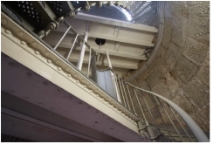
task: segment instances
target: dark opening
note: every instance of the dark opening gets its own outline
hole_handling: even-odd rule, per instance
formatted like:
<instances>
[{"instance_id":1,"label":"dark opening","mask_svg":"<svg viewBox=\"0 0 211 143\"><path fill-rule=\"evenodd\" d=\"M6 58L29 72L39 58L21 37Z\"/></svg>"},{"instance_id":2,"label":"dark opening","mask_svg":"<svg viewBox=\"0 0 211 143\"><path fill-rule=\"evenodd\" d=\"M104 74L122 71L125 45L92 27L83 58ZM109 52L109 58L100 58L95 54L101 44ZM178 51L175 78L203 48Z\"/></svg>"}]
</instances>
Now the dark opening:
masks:
<instances>
[{"instance_id":1,"label":"dark opening","mask_svg":"<svg viewBox=\"0 0 211 143\"><path fill-rule=\"evenodd\" d=\"M96 38L95 41L96 44L99 45L103 45L107 42L106 41L105 39Z\"/></svg>"}]
</instances>

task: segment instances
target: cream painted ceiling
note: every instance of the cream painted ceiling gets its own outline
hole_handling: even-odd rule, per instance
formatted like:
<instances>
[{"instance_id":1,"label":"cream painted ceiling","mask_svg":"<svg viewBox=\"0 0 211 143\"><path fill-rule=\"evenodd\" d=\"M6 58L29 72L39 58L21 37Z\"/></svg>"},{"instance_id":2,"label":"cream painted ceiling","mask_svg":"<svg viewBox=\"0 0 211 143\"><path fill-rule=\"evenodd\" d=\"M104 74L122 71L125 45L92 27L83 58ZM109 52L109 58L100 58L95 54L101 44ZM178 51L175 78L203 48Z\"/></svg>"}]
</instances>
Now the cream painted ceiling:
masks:
<instances>
[{"instance_id":1,"label":"cream painted ceiling","mask_svg":"<svg viewBox=\"0 0 211 143\"><path fill-rule=\"evenodd\" d=\"M102 69L108 68L108 62L106 57L105 52L108 51L110 56L111 62L114 69L119 75L123 75L130 70L138 69L139 62L147 60L145 52L154 47L153 41L154 37L158 30L154 27L140 24L135 24L127 22L106 18L90 15L82 13L78 13L74 18L68 18L66 19L70 24L77 32L79 34L83 36L88 32L88 38L87 43L98 53L97 60L97 68ZM57 49L57 51L65 57L69 54L68 53L76 35L69 33L68 34ZM63 34L67 28L63 25L60 25L60 27L49 34L44 40L54 47ZM69 61L76 65L80 56L80 51L82 46L78 42L74 47L74 49L69 59ZM88 69L89 54L88 47L84 59L82 70L83 73L86 74ZM100 46L95 43L96 38L106 39L106 44Z\"/></svg>"}]
</instances>

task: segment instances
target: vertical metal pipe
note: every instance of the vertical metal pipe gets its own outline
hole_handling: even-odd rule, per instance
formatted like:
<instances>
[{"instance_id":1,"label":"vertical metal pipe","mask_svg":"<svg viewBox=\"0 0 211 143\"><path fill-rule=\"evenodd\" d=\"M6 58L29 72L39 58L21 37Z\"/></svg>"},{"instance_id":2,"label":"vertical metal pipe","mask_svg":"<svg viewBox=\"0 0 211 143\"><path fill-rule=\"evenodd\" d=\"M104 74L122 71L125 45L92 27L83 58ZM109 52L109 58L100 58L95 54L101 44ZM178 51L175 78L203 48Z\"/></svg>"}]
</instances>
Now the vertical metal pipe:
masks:
<instances>
[{"instance_id":1,"label":"vertical metal pipe","mask_svg":"<svg viewBox=\"0 0 211 143\"><path fill-rule=\"evenodd\" d=\"M92 49L90 47L89 56L89 61L88 66L87 77L89 77L90 68L91 60Z\"/></svg>"},{"instance_id":2,"label":"vertical metal pipe","mask_svg":"<svg viewBox=\"0 0 211 143\"><path fill-rule=\"evenodd\" d=\"M71 28L71 26L68 27L68 28L58 42L54 48L55 51L59 45L64 38Z\"/></svg>"},{"instance_id":3,"label":"vertical metal pipe","mask_svg":"<svg viewBox=\"0 0 211 143\"><path fill-rule=\"evenodd\" d=\"M162 116L158 108L156 108L161 118L163 124L165 128L168 132L169 136L171 136L172 140L173 139L172 135L171 135L169 130L166 126ZM148 93L151 99L154 99L152 100L156 103L156 107L158 107L158 104L157 103L151 94Z\"/></svg>"},{"instance_id":4,"label":"vertical metal pipe","mask_svg":"<svg viewBox=\"0 0 211 143\"><path fill-rule=\"evenodd\" d=\"M70 55L71 54L75 44L77 40L78 34L77 34L71 47L67 57L66 60L68 60Z\"/></svg>"},{"instance_id":5,"label":"vertical metal pipe","mask_svg":"<svg viewBox=\"0 0 211 143\"><path fill-rule=\"evenodd\" d=\"M137 114L135 108L135 107L132 100L129 89L128 85L126 83L126 85L129 95L130 100L135 114Z\"/></svg>"},{"instance_id":6,"label":"vertical metal pipe","mask_svg":"<svg viewBox=\"0 0 211 143\"><path fill-rule=\"evenodd\" d=\"M119 86L117 80L116 75L114 73L114 78L117 90L117 98L120 103L122 103L120 96Z\"/></svg>"},{"instance_id":7,"label":"vertical metal pipe","mask_svg":"<svg viewBox=\"0 0 211 143\"><path fill-rule=\"evenodd\" d=\"M146 126L149 126L149 124L146 118L144 113L140 102L138 97L137 96L135 89L133 89L134 93L135 93L135 97L136 97L141 110L143 116L145 121Z\"/></svg>"},{"instance_id":8,"label":"vertical metal pipe","mask_svg":"<svg viewBox=\"0 0 211 143\"><path fill-rule=\"evenodd\" d=\"M161 106L163 109L168 118L176 131L182 141L184 141L181 136L173 122L170 117L168 113L164 107L163 106L163 105L159 99L160 98L157 98L159 102L161 105Z\"/></svg>"},{"instance_id":9,"label":"vertical metal pipe","mask_svg":"<svg viewBox=\"0 0 211 143\"><path fill-rule=\"evenodd\" d=\"M122 81L123 89L125 94L125 98L128 105L129 110L131 111L131 110L128 98L127 99L127 94L125 89L123 79Z\"/></svg>"},{"instance_id":10,"label":"vertical metal pipe","mask_svg":"<svg viewBox=\"0 0 211 143\"><path fill-rule=\"evenodd\" d=\"M172 135L171 135L169 130L166 126L162 116L158 108L155 109L158 111L158 112L160 116L162 122L165 128L168 132L169 136L173 139ZM147 93L151 99L152 100L154 100L153 101L156 105L157 108L158 106L158 105L154 98L153 98L154 96L150 95L152 94ZM132 88L133 88L133 87L132 86ZM157 97L155 97L155 98L156 98Z\"/></svg>"},{"instance_id":11,"label":"vertical metal pipe","mask_svg":"<svg viewBox=\"0 0 211 143\"><path fill-rule=\"evenodd\" d=\"M192 141L188 133L184 127L176 116L171 107L167 104L171 111L174 116L179 123L182 128L187 135L190 141Z\"/></svg>"},{"instance_id":12,"label":"vertical metal pipe","mask_svg":"<svg viewBox=\"0 0 211 143\"><path fill-rule=\"evenodd\" d=\"M127 101L126 97L125 93L126 94L123 83L121 78L120 77L120 82L122 86L122 89L124 97L125 98L126 104L129 110L129 108L128 99Z\"/></svg>"},{"instance_id":13,"label":"vertical metal pipe","mask_svg":"<svg viewBox=\"0 0 211 143\"><path fill-rule=\"evenodd\" d=\"M117 81L119 82L119 86L121 91L121 96L124 102L125 108L126 106L126 102L124 98L123 93L122 87L120 82L120 78L119 77Z\"/></svg>"},{"instance_id":14,"label":"vertical metal pipe","mask_svg":"<svg viewBox=\"0 0 211 143\"><path fill-rule=\"evenodd\" d=\"M142 94L142 96L146 105L151 116L155 125L157 125L153 116L150 109L148 104L144 96L143 92L139 90Z\"/></svg>"},{"instance_id":15,"label":"vertical metal pipe","mask_svg":"<svg viewBox=\"0 0 211 143\"><path fill-rule=\"evenodd\" d=\"M106 51L107 60L109 65L109 69L110 67L112 70L112 66L110 58L109 53L110 52Z\"/></svg>"},{"instance_id":16,"label":"vertical metal pipe","mask_svg":"<svg viewBox=\"0 0 211 143\"><path fill-rule=\"evenodd\" d=\"M77 66L77 68L81 71L83 63L85 53L86 47L85 42L87 42L88 36L88 32L86 32L84 39L84 40L81 51L79 59Z\"/></svg>"}]
</instances>

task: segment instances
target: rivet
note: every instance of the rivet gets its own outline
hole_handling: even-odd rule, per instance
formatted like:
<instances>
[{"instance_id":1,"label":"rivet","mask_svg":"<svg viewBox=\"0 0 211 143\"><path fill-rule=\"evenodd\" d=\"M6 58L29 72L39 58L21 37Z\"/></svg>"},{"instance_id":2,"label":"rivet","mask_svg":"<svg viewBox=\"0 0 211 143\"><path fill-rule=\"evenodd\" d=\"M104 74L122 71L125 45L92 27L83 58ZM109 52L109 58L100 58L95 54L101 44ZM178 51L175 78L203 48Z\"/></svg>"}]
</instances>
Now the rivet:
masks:
<instances>
[{"instance_id":1,"label":"rivet","mask_svg":"<svg viewBox=\"0 0 211 143\"><path fill-rule=\"evenodd\" d=\"M90 93L93 93L92 89L91 91L90 89Z\"/></svg>"},{"instance_id":2,"label":"rivet","mask_svg":"<svg viewBox=\"0 0 211 143\"><path fill-rule=\"evenodd\" d=\"M23 36L23 32L19 32L18 35L22 37Z\"/></svg>"},{"instance_id":3,"label":"rivet","mask_svg":"<svg viewBox=\"0 0 211 143\"><path fill-rule=\"evenodd\" d=\"M5 33L10 34L11 34L11 31L7 30L5 30Z\"/></svg>"},{"instance_id":4,"label":"rivet","mask_svg":"<svg viewBox=\"0 0 211 143\"><path fill-rule=\"evenodd\" d=\"M2 23L5 24L7 24L7 20L6 19L2 19Z\"/></svg>"},{"instance_id":5,"label":"rivet","mask_svg":"<svg viewBox=\"0 0 211 143\"><path fill-rule=\"evenodd\" d=\"M61 67L58 67L58 70L61 71Z\"/></svg>"},{"instance_id":6,"label":"rivet","mask_svg":"<svg viewBox=\"0 0 211 143\"><path fill-rule=\"evenodd\" d=\"M71 75L69 74L66 75L69 77L71 77Z\"/></svg>"},{"instance_id":7,"label":"rivet","mask_svg":"<svg viewBox=\"0 0 211 143\"><path fill-rule=\"evenodd\" d=\"M86 90L86 85L84 85L83 86Z\"/></svg>"},{"instance_id":8,"label":"rivet","mask_svg":"<svg viewBox=\"0 0 211 143\"><path fill-rule=\"evenodd\" d=\"M40 52L39 51L35 51L35 54L40 55Z\"/></svg>"},{"instance_id":9,"label":"rivet","mask_svg":"<svg viewBox=\"0 0 211 143\"><path fill-rule=\"evenodd\" d=\"M26 45L26 42L24 41L19 42L23 45Z\"/></svg>"},{"instance_id":10,"label":"rivet","mask_svg":"<svg viewBox=\"0 0 211 143\"><path fill-rule=\"evenodd\" d=\"M49 58L47 61L48 63L52 63L52 62Z\"/></svg>"},{"instance_id":11,"label":"rivet","mask_svg":"<svg viewBox=\"0 0 211 143\"><path fill-rule=\"evenodd\" d=\"M79 80L76 80L77 83L79 83Z\"/></svg>"}]
</instances>

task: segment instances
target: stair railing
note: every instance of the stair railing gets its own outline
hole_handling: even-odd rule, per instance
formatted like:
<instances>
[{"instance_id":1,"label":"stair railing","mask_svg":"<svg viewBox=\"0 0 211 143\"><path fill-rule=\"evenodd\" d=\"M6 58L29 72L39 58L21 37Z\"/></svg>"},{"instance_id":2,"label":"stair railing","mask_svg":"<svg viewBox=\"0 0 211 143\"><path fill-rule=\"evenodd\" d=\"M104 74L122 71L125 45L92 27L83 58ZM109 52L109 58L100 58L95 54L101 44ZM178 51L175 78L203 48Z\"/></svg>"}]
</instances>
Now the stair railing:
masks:
<instances>
[{"instance_id":1,"label":"stair railing","mask_svg":"<svg viewBox=\"0 0 211 143\"><path fill-rule=\"evenodd\" d=\"M82 45L83 51L82 53L81 51L80 57L78 61L78 64L77 69L82 70L82 67L83 63L86 50L87 47L89 51L89 60L88 62L87 75L85 76L89 77L91 63L91 59L92 55L93 55L97 54L95 50L94 51L92 47L91 49L91 46L87 43L86 38L87 40L88 35L85 35L85 38L77 33L71 25L65 20L63 22L67 27L67 29L57 43L54 47L53 49L55 52L63 40L67 35L67 34L71 32L71 33L75 35L74 40L72 44L68 53L67 57L63 57L60 53L60 57L61 55L65 60L69 62L69 59L72 52L73 51L76 44L77 42L81 47ZM58 51L57 53L59 54Z\"/></svg>"},{"instance_id":2,"label":"stair railing","mask_svg":"<svg viewBox=\"0 0 211 143\"><path fill-rule=\"evenodd\" d=\"M123 79L119 77L116 77L117 87L118 91L121 96L122 105L124 106L130 111L137 115L137 113L134 106L129 88L130 87L132 87L135 96L143 116L145 124L147 127L148 133L152 133L151 134L150 138L154 140L157 136L152 132L155 132L155 130L151 129L149 123L144 114L143 107L141 106L143 106L139 100L136 90L137 90L142 93L143 92L148 93L151 98L157 99L158 102L161 106L165 114L168 118L170 122L173 126L181 141L184 141L183 137L180 133L177 128L163 104L160 100L160 99L166 103L171 112L186 134L189 140L192 141L189 134L188 133L174 112L175 111L179 114L186 123L191 130L198 141L209 141L207 137L201 129L189 115L178 106L174 103L166 98L158 94L142 89L131 84L127 82L123 81ZM76 35L67 57L65 58L67 61L70 56L76 42L79 42L80 46L82 44L86 46L89 50L89 57L88 72L87 76L89 77L89 73L91 60L91 57L93 53L97 54L96 53L89 45L83 37L79 35L78 34L66 21L64 21L65 25L67 25L68 28L58 42L54 48L55 51L59 45L65 37L68 32L70 31L74 34ZM151 123L155 125L155 128L157 128L154 117L144 96L143 97L144 101L148 111L149 111L150 115L153 119L153 123ZM168 131L169 137L173 138L170 132L171 131ZM163 124L164 122L162 118ZM165 129L168 130L168 128Z\"/></svg>"},{"instance_id":3,"label":"stair railing","mask_svg":"<svg viewBox=\"0 0 211 143\"><path fill-rule=\"evenodd\" d=\"M183 120L189 128L197 140L201 142L209 142L208 138L202 130L196 123L186 112L173 102L166 98L156 93L137 87L129 83L124 81L119 77L116 79L120 82L119 87L124 89L124 87L127 87L127 92L126 94L126 90L122 90L121 97L123 100L123 102L127 95L128 96L130 97L127 101L129 101L130 98L131 100L131 105L134 107L134 101L135 99L138 103L146 128L154 126L155 127L152 131L148 130L149 138L153 140L159 137L152 133L150 137L150 132L154 132L158 129L160 130L164 130L168 132L168 136L173 139L176 136L171 134L172 130L171 132L167 127L164 122L163 116L160 114L165 129L159 129L159 127L156 123L148 103L145 97L144 96L144 92L156 105L160 104L161 110L162 108L165 114L168 119L181 140L179 141L186 141L185 139L189 138L189 141L193 141L192 138L186 129L177 116L179 115ZM170 112L179 124L186 135L182 135L179 130L171 116L168 112L169 110ZM152 118L152 123L147 120L146 116L146 112L144 112L143 104L144 102L149 113ZM130 109L130 105L126 102L127 103L123 104L127 108L132 111L136 114L135 108L131 108ZM130 90L131 88L134 93L131 98ZM141 95L142 97L142 103L139 98ZM142 94L136 94L138 90ZM165 105L167 106L165 108L164 104ZM160 112L158 108L158 112ZM154 107L157 108L157 107L158 106Z\"/></svg>"}]
</instances>

